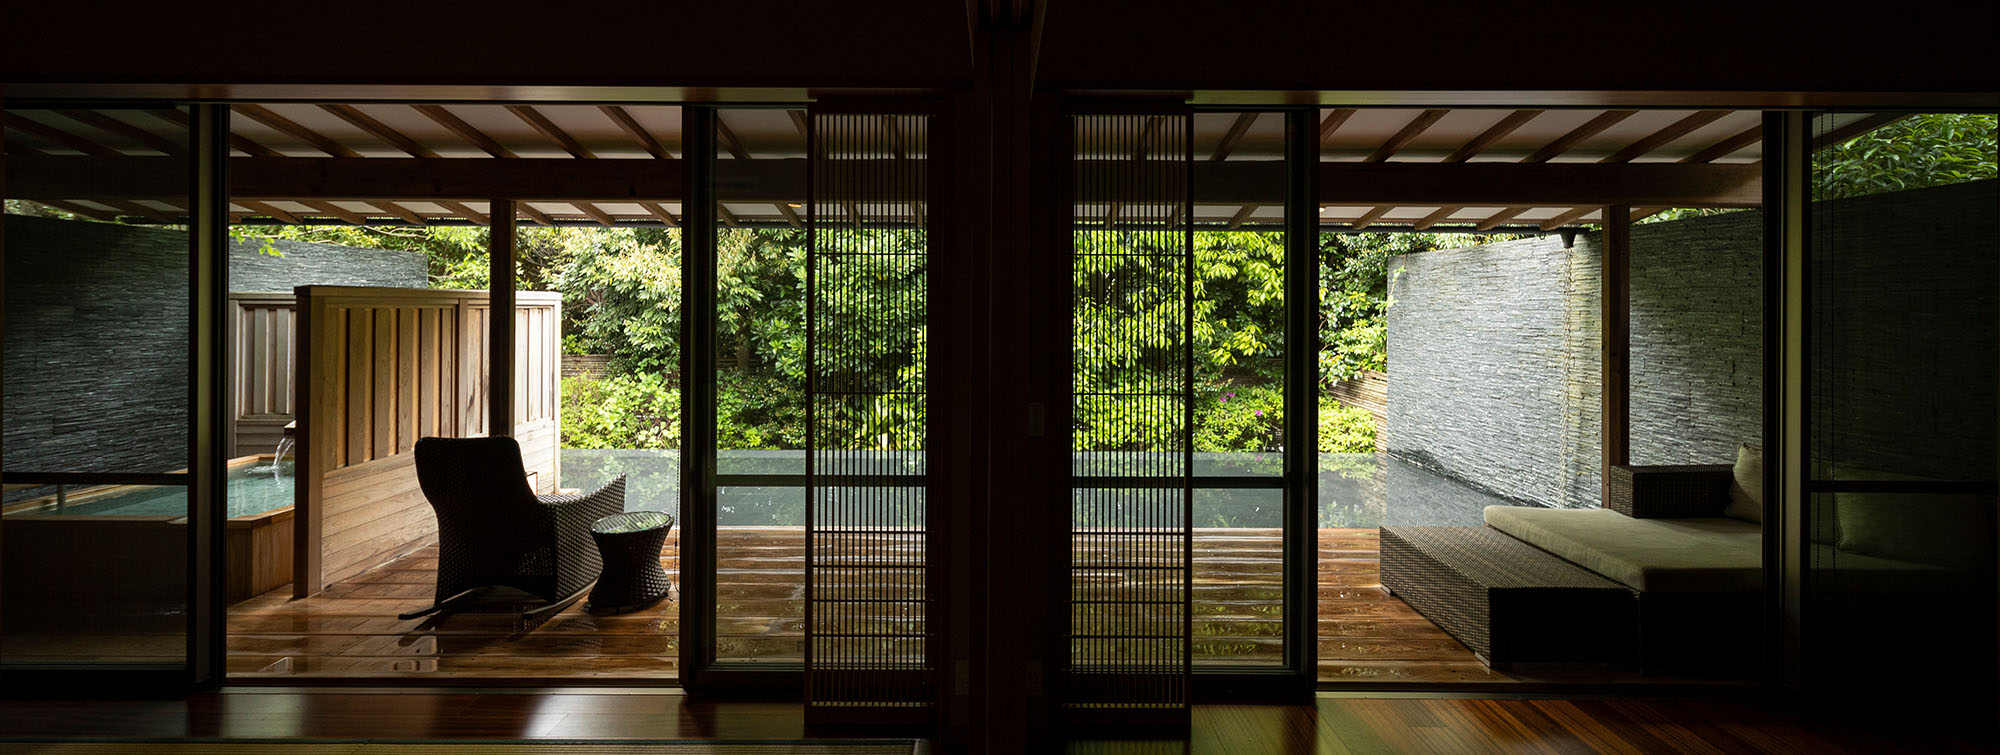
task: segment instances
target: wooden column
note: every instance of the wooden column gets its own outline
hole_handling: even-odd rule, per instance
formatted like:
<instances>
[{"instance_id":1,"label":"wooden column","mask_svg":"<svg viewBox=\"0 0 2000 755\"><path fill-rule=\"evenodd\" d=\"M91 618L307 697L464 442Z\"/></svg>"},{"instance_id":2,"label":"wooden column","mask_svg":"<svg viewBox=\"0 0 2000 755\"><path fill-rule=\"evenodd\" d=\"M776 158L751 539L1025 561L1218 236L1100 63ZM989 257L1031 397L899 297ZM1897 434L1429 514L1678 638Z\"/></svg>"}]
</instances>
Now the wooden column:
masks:
<instances>
[{"instance_id":1,"label":"wooden column","mask_svg":"<svg viewBox=\"0 0 2000 755\"><path fill-rule=\"evenodd\" d=\"M515 201L506 199L496 199L491 201L489 248L490 258L487 379L487 435L492 436L511 436L515 421L513 414L515 382L513 357L514 351L514 326L515 282L513 273L516 248L515 224L516 216Z\"/></svg>"},{"instance_id":2,"label":"wooden column","mask_svg":"<svg viewBox=\"0 0 2000 755\"><path fill-rule=\"evenodd\" d=\"M190 197L190 425L188 522L187 665L190 685L203 686L219 682L225 671L226 571L223 550L226 537L227 460L231 455L228 346L228 189L226 167L230 115L227 105L199 105L192 107L190 156L194 195Z\"/></svg>"},{"instance_id":3,"label":"wooden column","mask_svg":"<svg viewBox=\"0 0 2000 755\"><path fill-rule=\"evenodd\" d=\"M1602 470L1607 486L1609 467L1630 463L1630 434L1629 419L1630 397L1630 205L1608 205L1604 210L1601 282L1601 428Z\"/></svg>"}]
</instances>

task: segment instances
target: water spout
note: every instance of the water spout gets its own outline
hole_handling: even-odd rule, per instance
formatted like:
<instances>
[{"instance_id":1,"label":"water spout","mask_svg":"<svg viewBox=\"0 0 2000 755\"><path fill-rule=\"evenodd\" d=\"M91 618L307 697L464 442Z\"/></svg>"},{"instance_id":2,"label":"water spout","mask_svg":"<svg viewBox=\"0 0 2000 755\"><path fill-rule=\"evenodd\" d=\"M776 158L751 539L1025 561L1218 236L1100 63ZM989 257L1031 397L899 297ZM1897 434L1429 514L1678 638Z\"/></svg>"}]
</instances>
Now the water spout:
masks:
<instances>
[{"instance_id":1,"label":"water spout","mask_svg":"<svg viewBox=\"0 0 2000 755\"><path fill-rule=\"evenodd\" d=\"M295 442L296 420L285 425L282 430L281 438L274 450L271 468L274 481L282 481L284 477L282 463L284 459L293 449Z\"/></svg>"}]
</instances>

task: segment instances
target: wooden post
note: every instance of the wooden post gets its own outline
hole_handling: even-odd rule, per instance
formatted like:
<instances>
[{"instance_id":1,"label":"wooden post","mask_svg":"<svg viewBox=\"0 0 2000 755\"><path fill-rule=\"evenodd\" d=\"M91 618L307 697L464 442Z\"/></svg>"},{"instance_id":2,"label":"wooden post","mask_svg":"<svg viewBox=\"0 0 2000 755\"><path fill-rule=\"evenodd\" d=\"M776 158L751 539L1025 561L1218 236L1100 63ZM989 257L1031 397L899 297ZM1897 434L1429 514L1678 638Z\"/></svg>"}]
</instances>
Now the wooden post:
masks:
<instances>
[{"instance_id":1,"label":"wooden post","mask_svg":"<svg viewBox=\"0 0 2000 755\"><path fill-rule=\"evenodd\" d=\"M1613 466L1628 464L1630 460L1630 433L1629 420L1630 398L1630 204L1609 205L1604 210L1601 285L1602 316L1601 321L1601 436L1603 485L1608 485L1608 469Z\"/></svg>"},{"instance_id":2,"label":"wooden post","mask_svg":"<svg viewBox=\"0 0 2000 755\"><path fill-rule=\"evenodd\" d=\"M489 250L490 256L487 380L487 436L511 436L514 428L514 322L515 282L513 272L516 248L515 227L516 212L514 200L494 199L489 210L490 222Z\"/></svg>"}]
</instances>

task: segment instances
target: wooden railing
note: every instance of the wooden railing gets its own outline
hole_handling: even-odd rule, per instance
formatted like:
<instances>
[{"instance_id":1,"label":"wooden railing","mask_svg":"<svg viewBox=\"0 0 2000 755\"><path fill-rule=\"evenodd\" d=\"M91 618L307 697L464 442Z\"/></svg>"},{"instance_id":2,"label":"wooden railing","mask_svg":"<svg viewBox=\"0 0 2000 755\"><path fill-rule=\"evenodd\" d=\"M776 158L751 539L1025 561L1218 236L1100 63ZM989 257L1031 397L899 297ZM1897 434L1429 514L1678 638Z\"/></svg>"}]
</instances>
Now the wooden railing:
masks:
<instances>
[{"instance_id":1,"label":"wooden railing","mask_svg":"<svg viewBox=\"0 0 2000 755\"><path fill-rule=\"evenodd\" d=\"M294 593L302 597L433 541L436 521L418 486L411 453L418 437L467 437L487 435L488 304L485 292L315 286L298 289L296 326L299 333L294 405L299 418ZM541 494L558 489L557 438L560 375L560 295L546 292L519 292L516 299L515 324L513 435L519 440L531 485Z\"/></svg>"}]
</instances>

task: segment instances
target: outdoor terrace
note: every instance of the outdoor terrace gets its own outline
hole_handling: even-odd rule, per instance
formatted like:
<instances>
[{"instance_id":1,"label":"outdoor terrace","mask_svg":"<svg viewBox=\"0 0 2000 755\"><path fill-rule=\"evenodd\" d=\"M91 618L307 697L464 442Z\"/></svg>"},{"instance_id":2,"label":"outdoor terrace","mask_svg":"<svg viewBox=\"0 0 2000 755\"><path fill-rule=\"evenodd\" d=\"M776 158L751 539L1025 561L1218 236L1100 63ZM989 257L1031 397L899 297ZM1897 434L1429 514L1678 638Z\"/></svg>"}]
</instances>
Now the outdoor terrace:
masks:
<instances>
[{"instance_id":1,"label":"outdoor terrace","mask_svg":"<svg viewBox=\"0 0 2000 755\"><path fill-rule=\"evenodd\" d=\"M647 610L601 617L584 611L580 603L540 622L522 623L518 603L496 602L446 616L402 621L395 614L429 605L437 551L429 546L306 598L293 600L287 587L236 604L229 614L229 671L239 677L341 676L418 678L669 679L677 676L679 593ZM1319 530L1319 670L1323 680L1507 682L1515 678L1485 668L1469 650L1380 588L1377 573L1377 533L1371 528ZM718 539L718 653L735 659L798 660L802 645L804 529L797 527L720 527ZM1280 532L1274 529L1202 528L1195 530L1197 660L1206 662L1271 663L1278 662ZM669 540L661 563L678 580L678 537Z\"/></svg>"}]
</instances>

